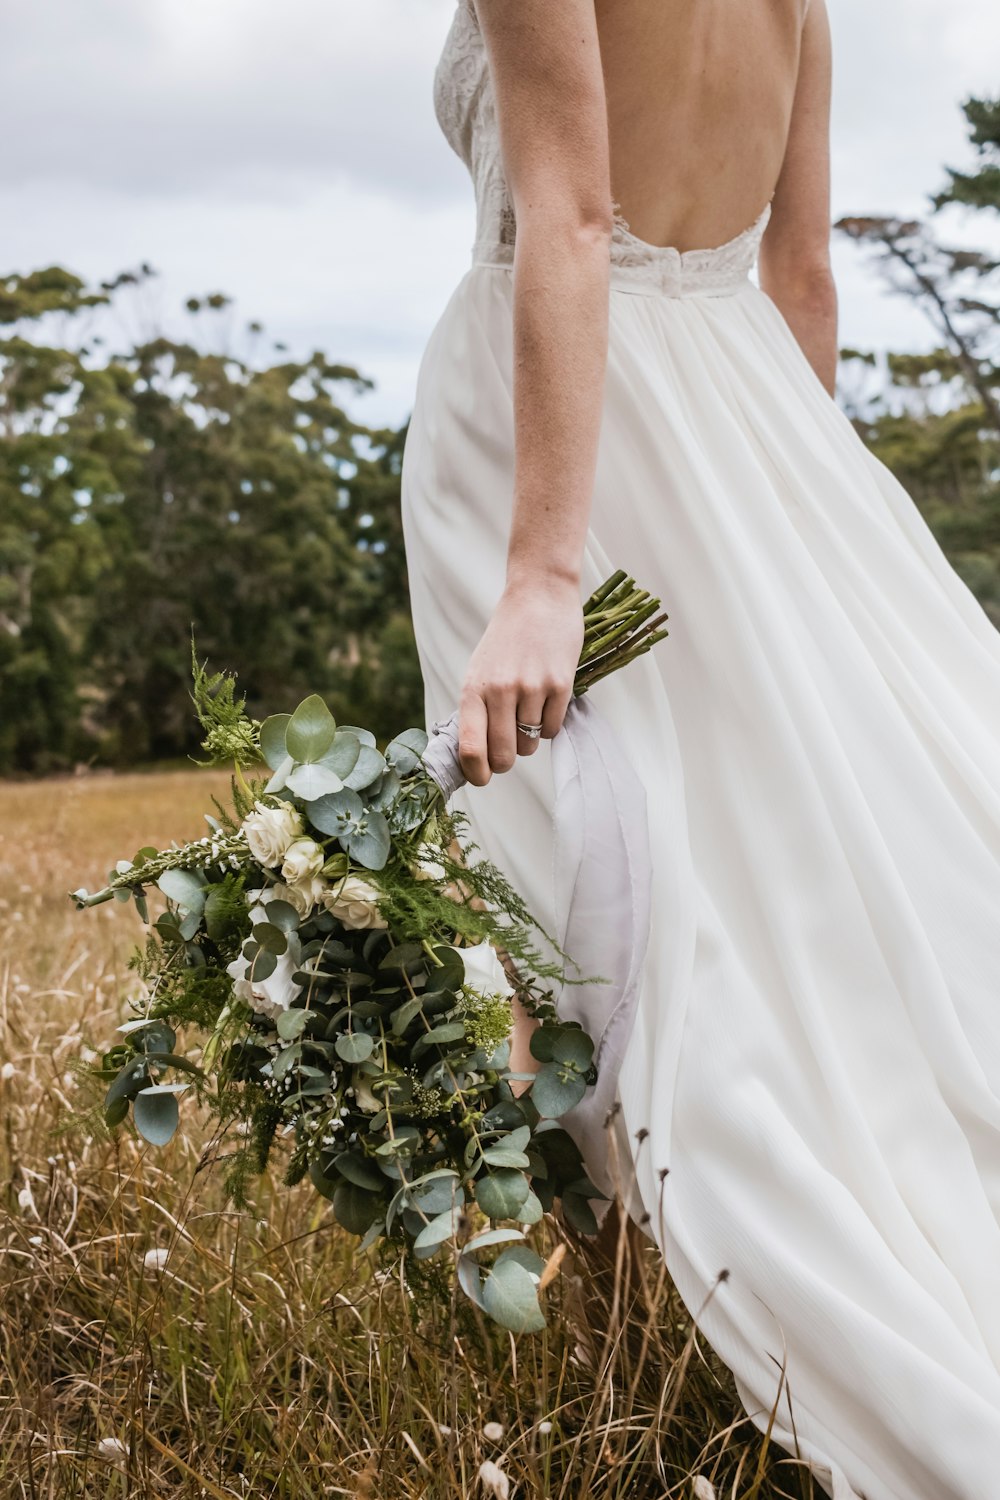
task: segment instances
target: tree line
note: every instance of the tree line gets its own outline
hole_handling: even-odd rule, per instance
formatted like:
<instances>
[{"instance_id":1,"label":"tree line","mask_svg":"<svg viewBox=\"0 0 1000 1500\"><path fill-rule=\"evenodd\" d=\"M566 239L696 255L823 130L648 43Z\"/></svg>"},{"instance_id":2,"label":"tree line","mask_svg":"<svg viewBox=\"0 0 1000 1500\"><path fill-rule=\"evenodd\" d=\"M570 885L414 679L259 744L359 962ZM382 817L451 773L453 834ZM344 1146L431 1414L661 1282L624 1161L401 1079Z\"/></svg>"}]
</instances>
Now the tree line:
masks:
<instances>
[{"instance_id":1,"label":"tree line","mask_svg":"<svg viewBox=\"0 0 1000 1500\"><path fill-rule=\"evenodd\" d=\"M192 628L200 659L236 670L252 714L280 711L318 690L342 719L364 723L385 735L422 720L422 692L409 615L398 493L405 429L373 429L350 418L343 403L370 385L358 371L318 353L301 362L263 354L263 330L250 324L241 356L212 345L212 337L132 339L122 351L109 350L92 330L152 275L148 266L93 287L60 266L0 279L0 774L47 773L83 763L130 765L191 754L197 743L189 695ZM893 289L922 307L938 333L938 346L929 354L843 350L843 400L862 437L907 487L959 572L1000 626L1000 312L996 259L984 251L950 246L940 237L938 216L955 204L994 225L1000 210L1000 100L971 99L964 106L975 158L969 172L952 171L924 221L858 216L841 220L836 229L867 247ZM227 300L218 295L187 304L196 328L209 328Z\"/></svg>"}]
</instances>

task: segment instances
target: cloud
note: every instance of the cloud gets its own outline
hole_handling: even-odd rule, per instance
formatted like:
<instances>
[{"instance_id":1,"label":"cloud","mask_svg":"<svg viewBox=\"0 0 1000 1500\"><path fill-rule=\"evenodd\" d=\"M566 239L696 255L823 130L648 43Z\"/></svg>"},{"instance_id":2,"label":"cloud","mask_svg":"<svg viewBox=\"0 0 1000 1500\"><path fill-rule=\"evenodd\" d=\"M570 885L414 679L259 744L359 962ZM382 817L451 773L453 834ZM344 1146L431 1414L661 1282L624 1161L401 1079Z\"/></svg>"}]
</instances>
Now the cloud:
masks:
<instances>
[{"instance_id":1,"label":"cloud","mask_svg":"<svg viewBox=\"0 0 1000 1500\"><path fill-rule=\"evenodd\" d=\"M432 327L470 259L474 205L466 171L442 138L432 111L432 73L453 12L454 0L284 0L281 7L253 0L6 0L0 82L8 121L17 121L17 134L0 156L0 211L7 269L59 262L98 280L147 259L163 274L122 312L135 330L190 330L183 304L187 295L218 289L237 297L227 327L259 319L297 355L321 348L377 379L377 391L358 400L358 415L372 422L401 421L410 410L419 358ZM835 42L834 212L921 212L944 178L943 165L969 159L959 102L968 92L996 89L994 61L1000 53L1000 5L986 0L829 0ZM843 341L870 347L926 347L933 339L919 313L883 293L851 246L836 247Z\"/></svg>"},{"instance_id":2,"label":"cloud","mask_svg":"<svg viewBox=\"0 0 1000 1500\"><path fill-rule=\"evenodd\" d=\"M203 193L206 197L285 202L297 199L327 178L344 175L407 200L442 202L460 191L460 172L440 171L440 148L431 105L431 76L451 15L449 0L284 0L280 8L262 0L29 0L15 0L5 13L5 41L0 73L7 119L19 121L18 148L0 155L0 183L13 187L48 180L128 192L138 198Z\"/></svg>"}]
</instances>

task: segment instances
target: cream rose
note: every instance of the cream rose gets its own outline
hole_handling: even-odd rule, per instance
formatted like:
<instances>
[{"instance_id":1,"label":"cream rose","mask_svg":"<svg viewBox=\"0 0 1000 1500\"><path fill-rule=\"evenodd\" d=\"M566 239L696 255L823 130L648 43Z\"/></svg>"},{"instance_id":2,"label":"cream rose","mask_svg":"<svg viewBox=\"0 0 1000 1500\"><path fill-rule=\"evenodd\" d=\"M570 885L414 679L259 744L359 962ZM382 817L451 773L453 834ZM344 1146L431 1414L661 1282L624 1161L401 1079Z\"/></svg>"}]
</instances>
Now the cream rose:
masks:
<instances>
[{"instance_id":1,"label":"cream rose","mask_svg":"<svg viewBox=\"0 0 1000 1500\"><path fill-rule=\"evenodd\" d=\"M360 877L349 876L327 890L321 899L324 907L346 927L355 929L386 928L388 924L377 908L378 890Z\"/></svg>"},{"instance_id":2,"label":"cream rose","mask_svg":"<svg viewBox=\"0 0 1000 1500\"><path fill-rule=\"evenodd\" d=\"M478 944L458 950L462 959L465 970L464 985L485 997L494 996L508 997L515 993L505 970L494 947L487 940Z\"/></svg>"},{"instance_id":3,"label":"cream rose","mask_svg":"<svg viewBox=\"0 0 1000 1500\"><path fill-rule=\"evenodd\" d=\"M302 820L299 812L288 804L272 807L258 801L255 805L255 810L247 815L242 825L252 857L265 868L272 868L280 864L290 845L303 834Z\"/></svg>"},{"instance_id":4,"label":"cream rose","mask_svg":"<svg viewBox=\"0 0 1000 1500\"><path fill-rule=\"evenodd\" d=\"M325 881L316 876L311 876L292 885L277 881L268 891L268 899L285 901L293 906L300 918L307 918L329 889Z\"/></svg>"},{"instance_id":5,"label":"cream rose","mask_svg":"<svg viewBox=\"0 0 1000 1500\"><path fill-rule=\"evenodd\" d=\"M312 839L306 837L297 839L289 846L285 852L281 867L281 873L284 881L290 884L305 882L319 875L325 859L323 848Z\"/></svg>"}]
</instances>

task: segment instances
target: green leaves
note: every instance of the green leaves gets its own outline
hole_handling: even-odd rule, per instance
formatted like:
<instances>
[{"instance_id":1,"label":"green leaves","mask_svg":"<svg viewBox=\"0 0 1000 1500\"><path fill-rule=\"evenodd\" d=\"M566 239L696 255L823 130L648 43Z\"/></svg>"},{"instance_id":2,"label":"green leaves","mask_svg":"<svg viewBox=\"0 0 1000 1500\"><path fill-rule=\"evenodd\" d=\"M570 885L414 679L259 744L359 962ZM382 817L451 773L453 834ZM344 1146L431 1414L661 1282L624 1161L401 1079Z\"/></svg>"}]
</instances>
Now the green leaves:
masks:
<instances>
[{"instance_id":1,"label":"green leaves","mask_svg":"<svg viewBox=\"0 0 1000 1500\"><path fill-rule=\"evenodd\" d=\"M285 753L298 763L316 763L332 745L336 729L336 722L322 698L314 693L300 703L285 726L284 745Z\"/></svg>"},{"instance_id":2,"label":"green leaves","mask_svg":"<svg viewBox=\"0 0 1000 1500\"><path fill-rule=\"evenodd\" d=\"M152 1145L163 1146L170 1140L178 1125L179 1113L177 1095L189 1086L184 1084L152 1085L142 1090L136 1095L133 1105L133 1115L138 1132Z\"/></svg>"}]
</instances>

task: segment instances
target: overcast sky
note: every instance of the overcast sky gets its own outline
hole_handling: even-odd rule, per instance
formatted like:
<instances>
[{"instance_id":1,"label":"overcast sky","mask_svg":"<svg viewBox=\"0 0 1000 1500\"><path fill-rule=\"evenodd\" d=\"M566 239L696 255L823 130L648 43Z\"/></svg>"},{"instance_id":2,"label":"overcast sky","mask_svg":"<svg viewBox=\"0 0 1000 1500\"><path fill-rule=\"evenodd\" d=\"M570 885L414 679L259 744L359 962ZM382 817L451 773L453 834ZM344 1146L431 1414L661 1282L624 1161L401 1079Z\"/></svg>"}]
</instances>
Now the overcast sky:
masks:
<instances>
[{"instance_id":1,"label":"overcast sky","mask_svg":"<svg viewBox=\"0 0 1000 1500\"><path fill-rule=\"evenodd\" d=\"M5 272L58 262L90 278L103 278L147 260L162 274L129 314L135 330L186 327L180 310L187 295L223 289L237 298L229 335L238 350L240 325L254 318L298 354L320 347L339 361L354 363L378 385L354 410L368 422L402 421L410 409L417 364L428 333L467 264L474 230L471 190L464 170L438 132L431 105L431 77L455 0L148 0L7 0L3 7L0 88L7 146L0 156L0 218ZM959 101L971 92L995 92L1000 84L1000 7L995 0L829 0L835 41L834 212L920 212L943 178L942 165L968 160ZM842 341L868 347L925 347L929 338L918 315L880 289L850 246L837 248Z\"/></svg>"}]
</instances>

